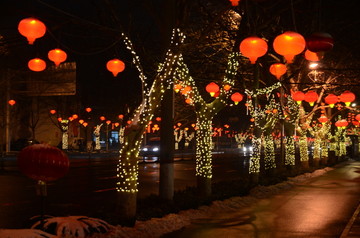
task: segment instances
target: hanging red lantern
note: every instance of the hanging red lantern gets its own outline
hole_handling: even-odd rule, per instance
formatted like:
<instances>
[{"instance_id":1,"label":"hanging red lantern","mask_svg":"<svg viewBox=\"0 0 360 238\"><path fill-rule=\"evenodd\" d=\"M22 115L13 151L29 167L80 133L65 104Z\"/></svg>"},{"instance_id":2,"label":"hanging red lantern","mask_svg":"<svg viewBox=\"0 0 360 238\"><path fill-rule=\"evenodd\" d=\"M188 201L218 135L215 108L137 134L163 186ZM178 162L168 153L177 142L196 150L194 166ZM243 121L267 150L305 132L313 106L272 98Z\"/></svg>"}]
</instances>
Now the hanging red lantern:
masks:
<instances>
[{"instance_id":1,"label":"hanging red lantern","mask_svg":"<svg viewBox=\"0 0 360 238\"><path fill-rule=\"evenodd\" d=\"M300 54L305 48L306 43L304 37L298 33L290 31L287 31L280 35L275 38L273 43L273 47L276 53L280 54L281 55L286 59L287 63L292 63L295 56L296 55Z\"/></svg>"},{"instance_id":2,"label":"hanging red lantern","mask_svg":"<svg viewBox=\"0 0 360 238\"><path fill-rule=\"evenodd\" d=\"M242 102L243 96L243 95L238 92L235 93L231 95L231 100L234 101L235 105L237 105L241 100Z\"/></svg>"},{"instance_id":3,"label":"hanging red lantern","mask_svg":"<svg viewBox=\"0 0 360 238\"><path fill-rule=\"evenodd\" d=\"M67 54L63 50L56 48L57 49L50 50L48 53L48 58L55 63L55 66L58 66L67 59Z\"/></svg>"},{"instance_id":4,"label":"hanging red lantern","mask_svg":"<svg viewBox=\"0 0 360 238\"><path fill-rule=\"evenodd\" d=\"M214 97L216 93L220 90L219 86L217 84L213 82L209 83L206 87L206 91L209 93L210 93L211 96Z\"/></svg>"},{"instance_id":5,"label":"hanging red lantern","mask_svg":"<svg viewBox=\"0 0 360 238\"><path fill-rule=\"evenodd\" d=\"M99 120L100 119L102 121L104 121L106 118L104 116L100 116Z\"/></svg>"},{"instance_id":6,"label":"hanging red lantern","mask_svg":"<svg viewBox=\"0 0 360 238\"><path fill-rule=\"evenodd\" d=\"M84 122L83 118L82 120L81 118L78 122L80 123L78 124L83 124Z\"/></svg>"},{"instance_id":7,"label":"hanging red lantern","mask_svg":"<svg viewBox=\"0 0 360 238\"><path fill-rule=\"evenodd\" d=\"M320 53L313 52L307 49L308 50L306 50L304 55L306 60L310 61L314 61L315 62L319 61L323 58L323 54L319 52Z\"/></svg>"},{"instance_id":8,"label":"hanging red lantern","mask_svg":"<svg viewBox=\"0 0 360 238\"><path fill-rule=\"evenodd\" d=\"M310 104L310 106L313 106L316 101L318 98L318 94L314 91L309 91L307 92L306 92L304 96L304 100Z\"/></svg>"},{"instance_id":9,"label":"hanging red lantern","mask_svg":"<svg viewBox=\"0 0 360 238\"><path fill-rule=\"evenodd\" d=\"M78 115L76 114L74 114L73 113L72 118L76 120L77 118L78 120Z\"/></svg>"},{"instance_id":10,"label":"hanging red lantern","mask_svg":"<svg viewBox=\"0 0 360 238\"><path fill-rule=\"evenodd\" d=\"M333 108L336 102L337 104L338 100L338 96L337 96L333 94L330 94L326 96L325 99L325 103L326 103L331 107L329 108Z\"/></svg>"},{"instance_id":11,"label":"hanging red lantern","mask_svg":"<svg viewBox=\"0 0 360 238\"><path fill-rule=\"evenodd\" d=\"M187 98L186 97L185 102L190 105L193 104L193 100L191 98Z\"/></svg>"},{"instance_id":12,"label":"hanging red lantern","mask_svg":"<svg viewBox=\"0 0 360 238\"><path fill-rule=\"evenodd\" d=\"M124 62L118 59L113 59L108 61L106 66L109 71L113 73L114 77L116 77L118 73L122 72L125 68L125 66Z\"/></svg>"},{"instance_id":13,"label":"hanging red lantern","mask_svg":"<svg viewBox=\"0 0 360 238\"><path fill-rule=\"evenodd\" d=\"M89 113L93 110L89 107L88 107L84 109L86 110L85 111Z\"/></svg>"},{"instance_id":14,"label":"hanging red lantern","mask_svg":"<svg viewBox=\"0 0 360 238\"><path fill-rule=\"evenodd\" d=\"M86 126L87 128L88 124L87 122L83 122L82 124L85 128Z\"/></svg>"},{"instance_id":15,"label":"hanging red lantern","mask_svg":"<svg viewBox=\"0 0 360 238\"><path fill-rule=\"evenodd\" d=\"M52 109L50 110L50 114L54 115L56 112L56 110Z\"/></svg>"},{"instance_id":16,"label":"hanging red lantern","mask_svg":"<svg viewBox=\"0 0 360 238\"><path fill-rule=\"evenodd\" d=\"M343 119L336 121L335 124L336 127L344 129L348 126L348 122L344 119Z\"/></svg>"},{"instance_id":17,"label":"hanging red lantern","mask_svg":"<svg viewBox=\"0 0 360 238\"><path fill-rule=\"evenodd\" d=\"M183 87L180 92L182 95L188 95L186 94L190 93L191 89L191 86L185 86L187 87Z\"/></svg>"},{"instance_id":18,"label":"hanging red lantern","mask_svg":"<svg viewBox=\"0 0 360 238\"><path fill-rule=\"evenodd\" d=\"M35 59L31 59L28 63L28 66L30 70L37 72L43 71L46 67L46 62L43 60L39 58L33 58Z\"/></svg>"},{"instance_id":19,"label":"hanging red lantern","mask_svg":"<svg viewBox=\"0 0 360 238\"><path fill-rule=\"evenodd\" d=\"M293 100L297 102L299 104L301 104L302 100L304 100L305 94L301 91L295 91L297 92L293 92L292 95Z\"/></svg>"},{"instance_id":20,"label":"hanging red lantern","mask_svg":"<svg viewBox=\"0 0 360 238\"><path fill-rule=\"evenodd\" d=\"M354 126L358 126L360 124L359 121L353 120L352 123Z\"/></svg>"},{"instance_id":21,"label":"hanging red lantern","mask_svg":"<svg viewBox=\"0 0 360 238\"><path fill-rule=\"evenodd\" d=\"M240 44L240 52L246 57L250 59L251 64L255 64L256 60L260 57L266 54L268 47L267 42L261 38L253 36L254 37L249 37L244 39Z\"/></svg>"},{"instance_id":22,"label":"hanging red lantern","mask_svg":"<svg viewBox=\"0 0 360 238\"><path fill-rule=\"evenodd\" d=\"M359 121L360 121L360 114L357 114L355 117L356 120Z\"/></svg>"},{"instance_id":23,"label":"hanging red lantern","mask_svg":"<svg viewBox=\"0 0 360 238\"><path fill-rule=\"evenodd\" d=\"M321 32L316 32L306 38L306 48L313 52L321 52L328 51L332 49L334 45L334 41L331 35L327 33Z\"/></svg>"},{"instance_id":24,"label":"hanging red lantern","mask_svg":"<svg viewBox=\"0 0 360 238\"><path fill-rule=\"evenodd\" d=\"M112 122L109 120L107 120L106 123L108 125Z\"/></svg>"},{"instance_id":25,"label":"hanging red lantern","mask_svg":"<svg viewBox=\"0 0 360 238\"><path fill-rule=\"evenodd\" d=\"M231 89L231 85L227 84L223 86L223 88L225 91L229 91Z\"/></svg>"},{"instance_id":26,"label":"hanging red lantern","mask_svg":"<svg viewBox=\"0 0 360 238\"><path fill-rule=\"evenodd\" d=\"M238 6L240 0L228 0L230 1L232 6Z\"/></svg>"},{"instance_id":27,"label":"hanging red lantern","mask_svg":"<svg viewBox=\"0 0 360 238\"><path fill-rule=\"evenodd\" d=\"M275 63L271 65L269 69L271 74L273 75L279 80L283 74L284 75L286 73L287 69L286 65L285 65L281 63Z\"/></svg>"},{"instance_id":28,"label":"hanging red lantern","mask_svg":"<svg viewBox=\"0 0 360 238\"><path fill-rule=\"evenodd\" d=\"M322 123L326 123L328 120L328 119L323 113L318 119L318 121Z\"/></svg>"},{"instance_id":29,"label":"hanging red lantern","mask_svg":"<svg viewBox=\"0 0 360 238\"><path fill-rule=\"evenodd\" d=\"M11 99L11 100L8 101L8 103L11 107L12 106L16 104L16 101Z\"/></svg>"},{"instance_id":30,"label":"hanging red lantern","mask_svg":"<svg viewBox=\"0 0 360 238\"><path fill-rule=\"evenodd\" d=\"M47 144L35 144L26 147L20 151L17 157L18 166L21 172L32 179L39 181L44 181L44 182L57 180L62 177L68 172L69 166L69 160L66 154L61 150L56 147L51 146Z\"/></svg>"},{"instance_id":31,"label":"hanging red lantern","mask_svg":"<svg viewBox=\"0 0 360 238\"><path fill-rule=\"evenodd\" d=\"M19 33L27 38L29 44L32 45L36 39L41 37L45 35L46 31L46 27L44 23L37 19L33 18L26 18L22 20L21 20L18 25L18 29Z\"/></svg>"},{"instance_id":32,"label":"hanging red lantern","mask_svg":"<svg viewBox=\"0 0 360 238\"><path fill-rule=\"evenodd\" d=\"M346 106L350 106L351 102L353 102L356 98L355 94L350 91L346 91L344 92L339 96L339 100L342 102L344 102Z\"/></svg>"},{"instance_id":33,"label":"hanging red lantern","mask_svg":"<svg viewBox=\"0 0 360 238\"><path fill-rule=\"evenodd\" d=\"M121 114L117 116L119 117L118 118L121 120L125 117L123 116L125 115Z\"/></svg>"},{"instance_id":34,"label":"hanging red lantern","mask_svg":"<svg viewBox=\"0 0 360 238\"><path fill-rule=\"evenodd\" d=\"M175 84L174 87L174 91L177 93L181 90L182 86L181 84Z\"/></svg>"}]
</instances>

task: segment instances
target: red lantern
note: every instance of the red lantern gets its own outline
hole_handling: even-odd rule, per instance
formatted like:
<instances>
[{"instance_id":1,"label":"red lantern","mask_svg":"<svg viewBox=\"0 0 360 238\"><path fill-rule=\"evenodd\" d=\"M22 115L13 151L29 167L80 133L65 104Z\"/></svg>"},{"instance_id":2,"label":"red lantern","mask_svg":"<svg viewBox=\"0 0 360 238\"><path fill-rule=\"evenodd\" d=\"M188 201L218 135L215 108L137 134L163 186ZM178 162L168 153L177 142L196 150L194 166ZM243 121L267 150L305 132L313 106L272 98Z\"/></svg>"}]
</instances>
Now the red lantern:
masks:
<instances>
[{"instance_id":1,"label":"red lantern","mask_svg":"<svg viewBox=\"0 0 360 238\"><path fill-rule=\"evenodd\" d=\"M240 44L240 52L246 57L250 59L251 64L255 64L256 60L260 57L266 54L267 50L268 50L268 46L266 41L258 37L248 37L243 40Z\"/></svg>"},{"instance_id":2,"label":"red lantern","mask_svg":"<svg viewBox=\"0 0 360 238\"><path fill-rule=\"evenodd\" d=\"M351 102L353 102L354 101L356 97L355 94L349 91L347 91L343 92L339 97L339 100L342 102L344 102L346 106L350 106Z\"/></svg>"},{"instance_id":3,"label":"red lantern","mask_svg":"<svg viewBox=\"0 0 360 238\"><path fill-rule=\"evenodd\" d=\"M334 41L331 35L327 33L322 32L318 32L314 33L310 36L306 38L306 48L313 52L321 52L328 51L332 49L334 45Z\"/></svg>"},{"instance_id":4,"label":"red lantern","mask_svg":"<svg viewBox=\"0 0 360 238\"><path fill-rule=\"evenodd\" d=\"M81 119L77 122L79 122L79 124L83 124L84 122L85 121Z\"/></svg>"},{"instance_id":5,"label":"red lantern","mask_svg":"<svg viewBox=\"0 0 360 238\"><path fill-rule=\"evenodd\" d=\"M319 61L323 58L323 54L310 51L311 50L306 50L305 53L305 59L309 61L313 61L315 62Z\"/></svg>"},{"instance_id":6,"label":"red lantern","mask_svg":"<svg viewBox=\"0 0 360 238\"><path fill-rule=\"evenodd\" d=\"M355 117L356 120L359 121L360 121L360 114L357 114Z\"/></svg>"},{"instance_id":7,"label":"red lantern","mask_svg":"<svg viewBox=\"0 0 360 238\"><path fill-rule=\"evenodd\" d=\"M272 75L277 76L275 77L279 80L283 74L284 75L286 73L287 69L286 65L285 65L281 63L275 63L271 65L269 70Z\"/></svg>"},{"instance_id":8,"label":"red lantern","mask_svg":"<svg viewBox=\"0 0 360 238\"><path fill-rule=\"evenodd\" d=\"M231 95L231 100L234 101L235 105L237 105L241 100L242 102L243 96L243 95L238 92L235 93Z\"/></svg>"},{"instance_id":9,"label":"red lantern","mask_svg":"<svg viewBox=\"0 0 360 238\"><path fill-rule=\"evenodd\" d=\"M210 93L211 96L214 97L216 93L220 90L219 86L217 84L213 82L209 83L206 87L206 91L209 93Z\"/></svg>"},{"instance_id":10,"label":"red lantern","mask_svg":"<svg viewBox=\"0 0 360 238\"><path fill-rule=\"evenodd\" d=\"M35 59L31 59L28 63L28 66L30 70L37 72L43 71L46 67L46 62L43 60L39 58L33 58Z\"/></svg>"},{"instance_id":11,"label":"red lantern","mask_svg":"<svg viewBox=\"0 0 360 238\"><path fill-rule=\"evenodd\" d=\"M11 107L12 106L16 104L16 101L14 100L9 100L8 103Z\"/></svg>"},{"instance_id":12,"label":"red lantern","mask_svg":"<svg viewBox=\"0 0 360 238\"><path fill-rule=\"evenodd\" d=\"M225 91L229 91L231 89L231 85L227 84L223 86L223 88Z\"/></svg>"},{"instance_id":13,"label":"red lantern","mask_svg":"<svg viewBox=\"0 0 360 238\"><path fill-rule=\"evenodd\" d=\"M187 98L186 97L185 102L190 105L193 104L193 100L191 98Z\"/></svg>"},{"instance_id":14,"label":"red lantern","mask_svg":"<svg viewBox=\"0 0 360 238\"><path fill-rule=\"evenodd\" d=\"M76 120L77 118L78 120L78 115L76 114L74 114L73 113L72 118Z\"/></svg>"},{"instance_id":15,"label":"red lantern","mask_svg":"<svg viewBox=\"0 0 360 238\"><path fill-rule=\"evenodd\" d=\"M325 99L325 103L329 104L330 108L333 108L336 102L337 104L338 100L338 96L337 96L333 94L330 94L326 96Z\"/></svg>"},{"instance_id":16,"label":"red lantern","mask_svg":"<svg viewBox=\"0 0 360 238\"><path fill-rule=\"evenodd\" d=\"M307 92L306 92L304 96L304 100L310 104L310 106L313 106L316 101L318 98L318 94L314 91L309 91Z\"/></svg>"},{"instance_id":17,"label":"red lantern","mask_svg":"<svg viewBox=\"0 0 360 238\"><path fill-rule=\"evenodd\" d=\"M183 88L182 88L180 92L181 92L182 95L188 95L186 94L190 93L191 89L191 86L187 86Z\"/></svg>"},{"instance_id":18,"label":"red lantern","mask_svg":"<svg viewBox=\"0 0 360 238\"><path fill-rule=\"evenodd\" d=\"M113 59L108 61L106 66L109 71L113 73L114 77L116 77L118 73L122 72L125 68L125 66L124 62L118 59Z\"/></svg>"},{"instance_id":19,"label":"red lantern","mask_svg":"<svg viewBox=\"0 0 360 238\"><path fill-rule=\"evenodd\" d=\"M100 120L103 121L106 119L104 116L100 116Z\"/></svg>"},{"instance_id":20,"label":"red lantern","mask_svg":"<svg viewBox=\"0 0 360 238\"><path fill-rule=\"evenodd\" d=\"M328 118L323 114L319 117L318 121L322 123L326 123L328 120Z\"/></svg>"},{"instance_id":21,"label":"red lantern","mask_svg":"<svg viewBox=\"0 0 360 238\"><path fill-rule=\"evenodd\" d=\"M89 113L93 110L89 107L84 109L86 110L85 111Z\"/></svg>"},{"instance_id":22,"label":"red lantern","mask_svg":"<svg viewBox=\"0 0 360 238\"><path fill-rule=\"evenodd\" d=\"M295 55L297 55L301 53L305 48L306 43L304 37L296 32L288 31L280 35L275 38L273 43L273 47L276 53L277 53L285 57L287 63L292 63Z\"/></svg>"},{"instance_id":23,"label":"red lantern","mask_svg":"<svg viewBox=\"0 0 360 238\"><path fill-rule=\"evenodd\" d=\"M60 66L58 65L63 62L67 59L67 55L63 50L59 49L53 49L48 52L48 58L55 63L56 66Z\"/></svg>"},{"instance_id":24,"label":"red lantern","mask_svg":"<svg viewBox=\"0 0 360 238\"><path fill-rule=\"evenodd\" d=\"M118 114L118 117L121 121L124 117L124 115L120 114L119 116Z\"/></svg>"},{"instance_id":25,"label":"red lantern","mask_svg":"<svg viewBox=\"0 0 360 238\"><path fill-rule=\"evenodd\" d=\"M174 86L174 90L177 94L181 89L182 88L181 84L175 84Z\"/></svg>"},{"instance_id":26,"label":"red lantern","mask_svg":"<svg viewBox=\"0 0 360 238\"><path fill-rule=\"evenodd\" d=\"M18 25L18 29L19 33L27 38L28 42L28 43L32 45L36 39L42 37L46 32L46 27L44 23L34 18L27 18L22 20L21 20Z\"/></svg>"},{"instance_id":27,"label":"red lantern","mask_svg":"<svg viewBox=\"0 0 360 238\"><path fill-rule=\"evenodd\" d=\"M228 0L230 1L232 6L238 6L240 0Z\"/></svg>"},{"instance_id":28,"label":"red lantern","mask_svg":"<svg viewBox=\"0 0 360 238\"><path fill-rule=\"evenodd\" d=\"M344 119L340 119L342 120L339 120L335 122L335 126L339 128L343 128L343 129L347 127L348 126L348 122Z\"/></svg>"},{"instance_id":29,"label":"red lantern","mask_svg":"<svg viewBox=\"0 0 360 238\"><path fill-rule=\"evenodd\" d=\"M301 101L304 100L305 94L301 91L295 91L297 92L293 92L292 95L293 100L294 100L299 104L301 104Z\"/></svg>"},{"instance_id":30,"label":"red lantern","mask_svg":"<svg viewBox=\"0 0 360 238\"><path fill-rule=\"evenodd\" d=\"M66 154L61 150L55 147L51 146L47 144L33 144L35 145L28 146L21 150L17 157L18 166L21 172L32 179L39 181L44 181L44 182L57 180L62 177L68 172L69 166L69 160Z\"/></svg>"},{"instance_id":31,"label":"red lantern","mask_svg":"<svg viewBox=\"0 0 360 238\"><path fill-rule=\"evenodd\" d=\"M56 112L56 110L52 109L50 110L50 114L54 115Z\"/></svg>"},{"instance_id":32,"label":"red lantern","mask_svg":"<svg viewBox=\"0 0 360 238\"><path fill-rule=\"evenodd\" d=\"M83 122L82 125L85 127L87 127L88 123L87 122Z\"/></svg>"},{"instance_id":33,"label":"red lantern","mask_svg":"<svg viewBox=\"0 0 360 238\"><path fill-rule=\"evenodd\" d=\"M109 120L107 120L106 123L108 125L112 122Z\"/></svg>"}]
</instances>

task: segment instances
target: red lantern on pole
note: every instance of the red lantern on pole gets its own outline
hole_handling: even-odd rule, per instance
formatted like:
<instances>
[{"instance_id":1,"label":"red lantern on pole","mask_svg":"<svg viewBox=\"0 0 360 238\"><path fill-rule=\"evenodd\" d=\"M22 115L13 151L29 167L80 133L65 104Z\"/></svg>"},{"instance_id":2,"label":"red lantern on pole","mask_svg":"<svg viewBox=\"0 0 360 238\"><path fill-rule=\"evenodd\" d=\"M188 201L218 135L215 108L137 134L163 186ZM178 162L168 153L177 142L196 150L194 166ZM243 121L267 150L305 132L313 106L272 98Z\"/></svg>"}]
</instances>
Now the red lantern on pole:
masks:
<instances>
[{"instance_id":1,"label":"red lantern on pole","mask_svg":"<svg viewBox=\"0 0 360 238\"><path fill-rule=\"evenodd\" d=\"M249 37L244 39L240 44L240 52L246 57L250 59L251 64L255 64L256 60L260 57L266 54L268 47L267 42L261 38L254 36L253 37Z\"/></svg>"},{"instance_id":2,"label":"red lantern on pole","mask_svg":"<svg viewBox=\"0 0 360 238\"><path fill-rule=\"evenodd\" d=\"M209 93L210 93L211 96L214 97L216 93L220 90L219 86L217 84L213 82L209 83L206 87L206 91Z\"/></svg>"},{"instance_id":3,"label":"red lantern on pole","mask_svg":"<svg viewBox=\"0 0 360 238\"><path fill-rule=\"evenodd\" d=\"M11 100L8 101L8 103L11 107L12 106L16 104L16 101L11 99Z\"/></svg>"},{"instance_id":4,"label":"red lantern on pole","mask_svg":"<svg viewBox=\"0 0 360 238\"><path fill-rule=\"evenodd\" d=\"M286 73L287 69L286 65L285 65L281 63L275 63L271 65L269 69L270 73L273 75L279 80L283 74L284 75Z\"/></svg>"},{"instance_id":5,"label":"red lantern on pole","mask_svg":"<svg viewBox=\"0 0 360 238\"><path fill-rule=\"evenodd\" d=\"M231 95L231 100L234 101L235 105L237 105L241 100L242 102L243 96L243 95L238 92L235 93Z\"/></svg>"},{"instance_id":6,"label":"red lantern on pole","mask_svg":"<svg viewBox=\"0 0 360 238\"><path fill-rule=\"evenodd\" d=\"M305 48L306 43L304 37L298 33L290 31L287 31L280 35L275 38L273 43L273 47L276 53L277 53L285 57L287 63L292 63L295 56L296 55L300 54Z\"/></svg>"},{"instance_id":7,"label":"red lantern on pole","mask_svg":"<svg viewBox=\"0 0 360 238\"><path fill-rule=\"evenodd\" d=\"M309 91L307 92L306 92L304 96L304 100L310 104L310 106L313 106L316 101L318 98L318 94L314 91Z\"/></svg>"},{"instance_id":8,"label":"red lantern on pole","mask_svg":"<svg viewBox=\"0 0 360 238\"><path fill-rule=\"evenodd\" d=\"M337 104L338 100L338 96L337 96L333 94L330 94L326 96L325 99L325 103L326 103L331 107L329 108L333 108L336 102Z\"/></svg>"},{"instance_id":9,"label":"red lantern on pole","mask_svg":"<svg viewBox=\"0 0 360 238\"><path fill-rule=\"evenodd\" d=\"M69 166L69 160L66 154L61 150L55 147L51 146L47 144L33 144L35 145L28 146L21 150L17 157L17 160L20 171L25 175L29 177L34 180L47 182L56 180L64 176L68 172Z\"/></svg>"},{"instance_id":10,"label":"red lantern on pole","mask_svg":"<svg viewBox=\"0 0 360 238\"><path fill-rule=\"evenodd\" d=\"M321 52L328 51L332 49L334 45L334 41L331 35L327 33L321 32L316 32L306 38L306 48L313 52Z\"/></svg>"},{"instance_id":11,"label":"red lantern on pole","mask_svg":"<svg viewBox=\"0 0 360 238\"><path fill-rule=\"evenodd\" d=\"M118 73L122 72L125 68L125 66L124 62L118 59L113 59L108 61L106 66L109 71L113 73L114 77L116 77Z\"/></svg>"},{"instance_id":12,"label":"red lantern on pole","mask_svg":"<svg viewBox=\"0 0 360 238\"><path fill-rule=\"evenodd\" d=\"M28 66L30 70L37 72L43 71L46 67L46 62L43 60L39 58L33 58L35 59L31 59L28 63Z\"/></svg>"},{"instance_id":13,"label":"red lantern on pole","mask_svg":"<svg viewBox=\"0 0 360 238\"><path fill-rule=\"evenodd\" d=\"M48 53L48 58L55 63L56 66L58 66L67 59L67 54L63 50L56 48L57 49L50 50Z\"/></svg>"},{"instance_id":14,"label":"red lantern on pole","mask_svg":"<svg viewBox=\"0 0 360 238\"><path fill-rule=\"evenodd\" d=\"M32 45L36 39L42 37L46 32L46 27L44 23L37 19L33 18L26 18L22 20L21 20L18 25L18 29L19 33L27 38L29 44Z\"/></svg>"},{"instance_id":15,"label":"red lantern on pole","mask_svg":"<svg viewBox=\"0 0 360 238\"><path fill-rule=\"evenodd\" d=\"M301 91L295 91L297 92L293 92L292 95L293 100L297 102L299 104L301 104L302 100L304 100L305 94Z\"/></svg>"},{"instance_id":16,"label":"red lantern on pole","mask_svg":"<svg viewBox=\"0 0 360 238\"><path fill-rule=\"evenodd\" d=\"M344 92L339 96L339 100L342 102L344 102L346 106L350 106L351 102L353 102L356 98L355 94L350 91L346 91Z\"/></svg>"}]
</instances>

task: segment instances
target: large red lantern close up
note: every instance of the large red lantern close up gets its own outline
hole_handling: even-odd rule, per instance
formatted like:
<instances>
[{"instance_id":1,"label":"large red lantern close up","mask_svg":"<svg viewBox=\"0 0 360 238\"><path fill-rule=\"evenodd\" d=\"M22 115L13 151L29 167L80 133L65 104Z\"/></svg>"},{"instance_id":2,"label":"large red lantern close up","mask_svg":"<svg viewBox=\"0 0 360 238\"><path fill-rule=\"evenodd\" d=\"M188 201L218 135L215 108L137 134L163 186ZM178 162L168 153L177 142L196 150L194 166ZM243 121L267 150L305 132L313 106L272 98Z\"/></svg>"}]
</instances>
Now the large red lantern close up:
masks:
<instances>
[{"instance_id":1,"label":"large red lantern close up","mask_svg":"<svg viewBox=\"0 0 360 238\"><path fill-rule=\"evenodd\" d=\"M218 91L219 93L220 88L219 87L216 83L212 82L210 83L206 86L206 90L213 98Z\"/></svg>"},{"instance_id":2,"label":"large red lantern close up","mask_svg":"<svg viewBox=\"0 0 360 238\"><path fill-rule=\"evenodd\" d=\"M57 49L50 50L48 53L48 58L55 63L56 66L60 66L58 65L63 62L67 59L67 55L63 50L56 48Z\"/></svg>"},{"instance_id":3,"label":"large red lantern close up","mask_svg":"<svg viewBox=\"0 0 360 238\"><path fill-rule=\"evenodd\" d=\"M287 69L286 65L285 65L281 63L275 63L271 65L269 69L271 74L273 75L279 80L283 74L284 75L286 73Z\"/></svg>"},{"instance_id":4,"label":"large red lantern close up","mask_svg":"<svg viewBox=\"0 0 360 238\"><path fill-rule=\"evenodd\" d=\"M331 35L327 33L321 32L316 32L306 38L306 48L313 52L321 52L328 51L332 49L334 45L334 41Z\"/></svg>"},{"instance_id":5,"label":"large red lantern close up","mask_svg":"<svg viewBox=\"0 0 360 238\"><path fill-rule=\"evenodd\" d=\"M33 58L35 59L31 59L28 63L28 66L30 70L37 72L43 71L46 67L46 62L43 60L39 58Z\"/></svg>"},{"instance_id":6,"label":"large red lantern close up","mask_svg":"<svg viewBox=\"0 0 360 238\"><path fill-rule=\"evenodd\" d=\"M235 105L236 105L241 101L243 100L243 95L238 92L235 93L231 95L231 100L234 101Z\"/></svg>"},{"instance_id":7,"label":"large red lantern close up","mask_svg":"<svg viewBox=\"0 0 360 238\"><path fill-rule=\"evenodd\" d=\"M293 100L297 102L299 105L303 99L304 101L305 94L301 91L295 91L297 92L293 92L292 95Z\"/></svg>"},{"instance_id":8,"label":"large red lantern close up","mask_svg":"<svg viewBox=\"0 0 360 238\"><path fill-rule=\"evenodd\" d=\"M339 100L342 102L344 102L346 106L350 106L351 102L353 102L356 98L355 94L350 91L346 91L344 92L339 96Z\"/></svg>"},{"instance_id":9,"label":"large red lantern close up","mask_svg":"<svg viewBox=\"0 0 360 238\"><path fill-rule=\"evenodd\" d=\"M286 59L287 63L292 63L295 56L301 53L302 53L305 48L306 43L304 37L298 33L290 31L287 31L280 35L275 38L273 43L273 47L276 53L280 54L281 55Z\"/></svg>"},{"instance_id":10,"label":"large red lantern close up","mask_svg":"<svg viewBox=\"0 0 360 238\"><path fill-rule=\"evenodd\" d=\"M124 62L118 59L113 59L108 61L106 66L109 71L113 73L113 74L115 78L118 74L118 73L122 72L125 68L125 66Z\"/></svg>"},{"instance_id":11,"label":"large red lantern close up","mask_svg":"<svg viewBox=\"0 0 360 238\"><path fill-rule=\"evenodd\" d=\"M335 103L339 102L338 101L338 96L337 96L333 94L330 94L326 96L325 99L325 103L326 103L331 107L329 108L333 108Z\"/></svg>"},{"instance_id":12,"label":"large red lantern close up","mask_svg":"<svg viewBox=\"0 0 360 238\"><path fill-rule=\"evenodd\" d=\"M56 147L51 146L47 144L33 144L35 145L28 146L21 150L17 157L18 166L21 172L32 179L45 182L52 181L56 180L62 177L68 172L69 166L69 160L67 155L61 150Z\"/></svg>"},{"instance_id":13,"label":"large red lantern close up","mask_svg":"<svg viewBox=\"0 0 360 238\"><path fill-rule=\"evenodd\" d=\"M239 47L241 54L250 59L251 64L255 64L256 60L260 57L266 54L267 50L268 50L268 46L266 41L258 37L253 36L255 37L250 37L246 38L241 42Z\"/></svg>"},{"instance_id":14,"label":"large red lantern close up","mask_svg":"<svg viewBox=\"0 0 360 238\"><path fill-rule=\"evenodd\" d=\"M44 23L34 18L27 18L22 20L21 20L18 25L18 29L19 33L27 38L28 42L28 43L32 45L36 39L42 37L46 32L46 27Z\"/></svg>"},{"instance_id":15,"label":"large red lantern close up","mask_svg":"<svg viewBox=\"0 0 360 238\"><path fill-rule=\"evenodd\" d=\"M315 91L310 91L306 92L304 96L304 100L310 104L310 106L313 106L314 104L317 100L319 96L318 95Z\"/></svg>"}]
</instances>

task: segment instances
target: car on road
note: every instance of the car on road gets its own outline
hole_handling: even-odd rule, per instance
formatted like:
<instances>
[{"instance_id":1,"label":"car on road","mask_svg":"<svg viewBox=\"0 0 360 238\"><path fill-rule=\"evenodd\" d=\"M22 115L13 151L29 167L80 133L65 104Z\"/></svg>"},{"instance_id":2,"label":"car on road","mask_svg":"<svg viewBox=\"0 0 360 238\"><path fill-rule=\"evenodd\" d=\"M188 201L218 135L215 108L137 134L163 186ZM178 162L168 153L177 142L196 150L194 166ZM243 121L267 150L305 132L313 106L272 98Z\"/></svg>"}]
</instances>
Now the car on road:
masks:
<instances>
[{"instance_id":1,"label":"car on road","mask_svg":"<svg viewBox=\"0 0 360 238\"><path fill-rule=\"evenodd\" d=\"M146 145L142 146L140 150L140 155L143 156L159 156L160 154L160 138L158 137L152 137L154 138L150 138L147 142Z\"/></svg>"}]
</instances>

